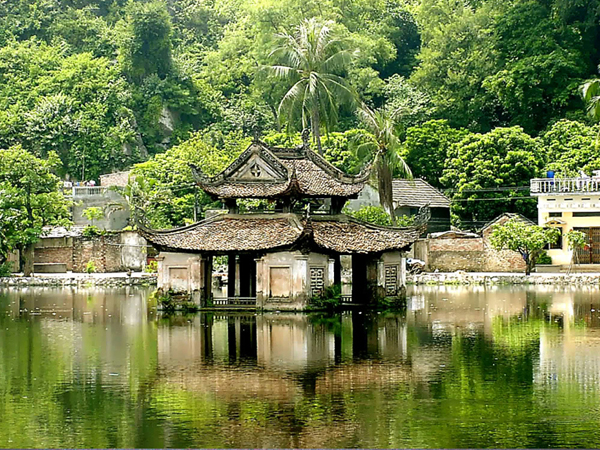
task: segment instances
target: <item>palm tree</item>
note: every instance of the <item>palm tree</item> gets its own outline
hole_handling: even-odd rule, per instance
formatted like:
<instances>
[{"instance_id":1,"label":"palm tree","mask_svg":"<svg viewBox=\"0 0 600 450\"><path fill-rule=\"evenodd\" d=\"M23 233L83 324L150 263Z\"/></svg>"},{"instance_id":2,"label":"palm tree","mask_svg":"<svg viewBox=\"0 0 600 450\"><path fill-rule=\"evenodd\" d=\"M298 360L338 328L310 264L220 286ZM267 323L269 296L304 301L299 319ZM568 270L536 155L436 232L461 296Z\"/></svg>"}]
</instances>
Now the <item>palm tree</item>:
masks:
<instances>
[{"instance_id":1,"label":"palm tree","mask_svg":"<svg viewBox=\"0 0 600 450\"><path fill-rule=\"evenodd\" d=\"M280 117L285 116L287 120L288 131L299 122L304 130L309 124L320 155L322 153L320 125L325 125L326 132L336 122L340 103L353 102L356 96L343 77L339 75L347 67L355 52L348 51L346 42L333 31L334 21L322 22L314 18L302 21L293 35L285 33L276 35L281 43L272 50L269 56L279 58L282 64L269 67L277 77L290 80L293 84L283 97L279 105L278 112Z\"/></svg>"},{"instance_id":2,"label":"palm tree","mask_svg":"<svg viewBox=\"0 0 600 450\"><path fill-rule=\"evenodd\" d=\"M390 216L394 225L396 223L394 211L392 181L395 174L412 179L412 172L404 160L400 155L400 150L401 144L396 132L395 116L395 112L385 108L381 108L373 111L367 105L362 104L358 111L359 116L367 128L374 135L374 141L363 145L368 145L375 154L374 164L376 168L377 174L379 198L381 205Z\"/></svg>"},{"instance_id":3,"label":"palm tree","mask_svg":"<svg viewBox=\"0 0 600 450\"><path fill-rule=\"evenodd\" d=\"M580 86L581 90L582 96L587 106L587 111L589 116L596 122L600 122L600 79L594 79L588 81Z\"/></svg>"}]
</instances>

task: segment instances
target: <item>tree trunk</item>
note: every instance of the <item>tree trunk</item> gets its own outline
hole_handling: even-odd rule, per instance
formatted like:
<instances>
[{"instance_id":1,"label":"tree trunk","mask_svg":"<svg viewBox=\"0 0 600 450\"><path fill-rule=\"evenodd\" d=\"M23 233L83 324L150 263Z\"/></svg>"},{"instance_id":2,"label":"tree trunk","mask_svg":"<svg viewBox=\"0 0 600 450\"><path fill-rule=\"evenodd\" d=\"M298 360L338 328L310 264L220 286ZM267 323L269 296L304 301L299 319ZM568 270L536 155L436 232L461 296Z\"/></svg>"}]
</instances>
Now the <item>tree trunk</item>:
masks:
<instances>
[{"instance_id":1,"label":"tree trunk","mask_svg":"<svg viewBox=\"0 0 600 450\"><path fill-rule=\"evenodd\" d=\"M268 103L268 107L269 107L274 118L274 122L276 129L276 130L279 134L281 131L281 126L279 120L278 114L276 109L272 104Z\"/></svg>"},{"instance_id":2,"label":"tree trunk","mask_svg":"<svg viewBox=\"0 0 600 450\"><path fill-rule=\"evenodd\" d=\"M378 187L379 193L379 199L382 206L386 212L390 215L393 225L395 225L396 221L393 203L392 174L389 166L385 162L380 156L377 166Z\"/></svg>"},{"instance_id":3,"label":"tree trunk","mask_svg":"<svg viewBox=\"0 0 600 450\"><path fill-rule=\"evenodd\" d=\"M311 125L313 136L314 137L319 155L323 156L323 151L321 143L320 134L320 119L318 110L314 110L311 116Z\"/></svg>"},{"instance_id":4,"label":"tree trunk","mask_svg":"<svg viewBox=\"0 0 600 450\"><path fill-rule=\"evenodd\" d=\"M35 244L31 243L23 246L22 253L22 269L25 277L31 276L34 270L34 248Z\"/></svg>"}]
</instances>

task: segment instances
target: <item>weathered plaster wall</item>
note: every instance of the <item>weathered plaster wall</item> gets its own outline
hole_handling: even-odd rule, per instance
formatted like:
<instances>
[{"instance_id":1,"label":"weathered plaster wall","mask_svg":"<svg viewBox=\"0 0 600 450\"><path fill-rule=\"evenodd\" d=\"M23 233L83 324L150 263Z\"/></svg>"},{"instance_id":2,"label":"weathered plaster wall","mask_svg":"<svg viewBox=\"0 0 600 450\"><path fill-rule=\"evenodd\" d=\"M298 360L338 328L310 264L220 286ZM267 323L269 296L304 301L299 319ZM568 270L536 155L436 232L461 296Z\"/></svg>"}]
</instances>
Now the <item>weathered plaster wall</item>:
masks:
<instances>
[{"instance_id":1,"label":"weathered plaster wall","mask_svg":"<svg viewBox=\"0 0 600 450\"><path fill-rule=\"evenodd\" d=\"M119 192L108 190L102 194L88 195L79 195L74 198L73 215L73 221L75 225L82 226L91 224L86 218L82 216L83 210L90 207L98 207L104 210L110 205L122 205L118 208L107 208L111 211L105 211L105 216L103 219L94 221L94 225L101 229L112 230L120 230L126 227L129 223L130 211L126 200L121 196Z\"/></svg>"},{"instance_id":2,"label":"weathered plaster wall","mask_svg":"<svg viewBox=\"0 0 600 450\"><path fill-rule=\"evenodd\" d=\"M204 284L204 278L207 262L201 255L184 253L166 252L161 252L156 259L158 263L158 270L157 287L165 291L171 290L177 292L186 292L191 293L193 298L197 301L203 296Z\"/></svg>"},{"instance_id":3,"label":"weathered plaster wall","mask_svg":"<svg viewBox=\"0 0 600 450\"><path fill-rule=\"evenodd\" d=\"M121 256L121 262L123 267L140 271L145 270L147 255L146 247L147 243L145 239L135 232L120 232Z\"/></svg>"},{"instance_id":4,"label":"weathered plaster wall","mask_svg":"<svg viewBox=\"0 0 600 450\"><path fill-rule=\"evenodd\" d=\"M333 282L333 261L326 255L315 253L305 255L299 252L278 252L265 255L257 260L257 306L267 309L279 309L292 310L303 309L312 295L311 288L311 271L315 274L313 278L322 280L322 288L330 286Z\"/></svg>"}]
</instances>

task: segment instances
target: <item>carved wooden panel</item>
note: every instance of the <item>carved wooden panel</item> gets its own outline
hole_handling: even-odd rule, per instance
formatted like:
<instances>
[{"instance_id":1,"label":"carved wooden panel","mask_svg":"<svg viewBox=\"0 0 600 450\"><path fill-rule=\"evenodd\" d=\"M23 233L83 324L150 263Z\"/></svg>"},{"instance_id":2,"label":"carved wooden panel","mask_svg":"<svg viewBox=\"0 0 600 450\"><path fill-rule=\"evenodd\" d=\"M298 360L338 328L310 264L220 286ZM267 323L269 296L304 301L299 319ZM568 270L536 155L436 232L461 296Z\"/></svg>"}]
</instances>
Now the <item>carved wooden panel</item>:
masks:
<instances>
[{"instance_id":1,"label":"carved wooden panel","mask_svg":"<svg viewBox=\"0 0 600 450\"><path fill-rule=\"evenodd\" d=\"M311 295L319 295L323 293L324 287L324 283L325 269L322 267L310 267L310 281Z\"/></svg>"},{"instance_id":2,"label":"carved wooden panel","mask_svg":"<svg viewBox=\"0 0 600 450\"><path fill-rule=\"evenodd\" d=\"M399 265L385 265L385 287L386 295L393 296L397 294L399 286L398 285L398 277Z\"/></svg>"}]
</instances>

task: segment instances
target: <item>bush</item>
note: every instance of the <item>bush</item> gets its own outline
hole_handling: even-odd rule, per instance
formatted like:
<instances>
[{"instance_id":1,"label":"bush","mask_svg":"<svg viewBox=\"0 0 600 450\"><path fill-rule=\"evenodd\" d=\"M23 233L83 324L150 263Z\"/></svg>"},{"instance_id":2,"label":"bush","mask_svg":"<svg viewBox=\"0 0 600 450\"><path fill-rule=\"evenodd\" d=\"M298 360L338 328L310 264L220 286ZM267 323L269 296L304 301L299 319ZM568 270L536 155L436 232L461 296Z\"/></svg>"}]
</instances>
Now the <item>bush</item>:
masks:
<instances>
[{"instance_id":1,"label":"bush","mask_svg":"<svg viewBox=\"0 0 600 450\"><path fill-rule=\"evenodd\" d=\"M150 263L146 266L145 271L147 273L157 273L158 269L158 262L156 261L150 261Z\"/></svg>"},{"instance_id":2,"label":"bush","mask_svg":"<svg viewBox=\"0 0 600 450\"><path fill-rule=\"evenodd\" d=\"M362 206L359 210L353 211L346 209L345 212L349 215L359 220L377 225L390 226L391 224L391 219L390 217L381 206Z\"/></svg>"},{"instance_id":3,"label":"bush","mask_svg":"<svg viewBox=\"0 0 600 450\"><path fill-rule=\"evenodd\" d=\"M536 263L539 264L552 264L552 258L548 255L546 251L543 251L538 257Z\"/></svg>"},{"instance_id":4,"label":"bush","mask_svg":"<svg viewBox=\"0 0 600 450\"><path fill-rule=\"evenodd\" d=\"M97 226L93 225L89 225L84 228L82 235L85 237L95 237L101 235L102 233Z\"/></svg>"},{"instance_id":5,"label":"bush","mask_svg":"<svg viewBox=\"0 0 600 450\"><path fill-rule=\"evenodd\" d=\"M341 284L334 284L324 289L321 294L316 295L311 298L309 305L309 309L323 309L332 310L338 308L341 304L342 299L341 290Z\"/></svg>"},{"instance_id":6,"label":"bush","mask_svg":"<svg viewBox=\"0 0 600 450\"><path fill-rule=\"evenodd\" d=\"M8 277L12 275L12 263L10 262L6 262L1 264L0 265L0 277Z\"/></svg>"},{"instance_id":7,"label":"bush","mask_svg":"<svg viewBox=\"0 0 600 450\"><path fill-rule=\"evenodd\" d=\"M86 267L86 273L90 274L96 272L97 269L94 261L92 260L91 260L87 262Z\"/></svg>"}]
</instances>

